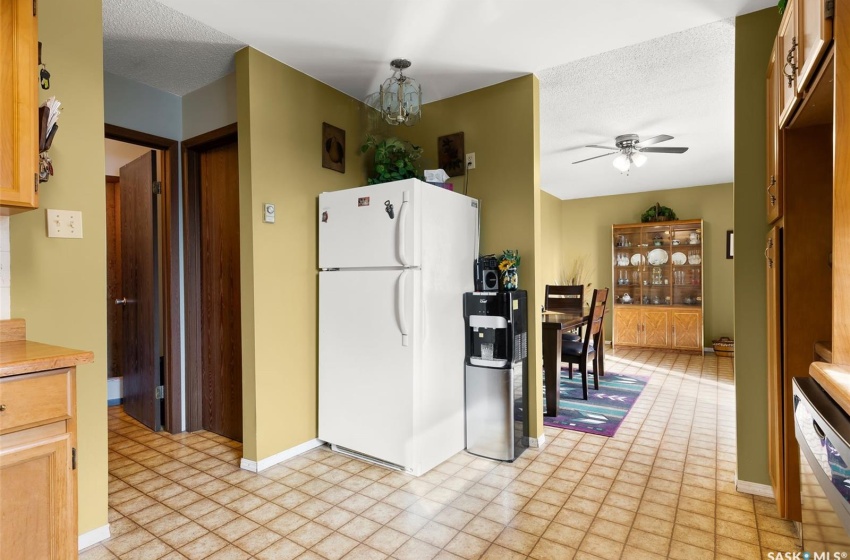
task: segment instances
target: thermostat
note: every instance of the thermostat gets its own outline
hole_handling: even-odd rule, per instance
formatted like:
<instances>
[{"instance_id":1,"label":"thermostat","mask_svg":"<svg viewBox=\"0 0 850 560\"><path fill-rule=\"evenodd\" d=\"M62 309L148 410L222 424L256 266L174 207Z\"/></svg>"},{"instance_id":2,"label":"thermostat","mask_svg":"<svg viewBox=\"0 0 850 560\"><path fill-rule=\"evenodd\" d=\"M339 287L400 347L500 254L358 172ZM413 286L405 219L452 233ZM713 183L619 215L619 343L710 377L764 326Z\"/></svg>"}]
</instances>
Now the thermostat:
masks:
<instances>
[{"instance_id":1,"label":"thermostat","mask_svg":"<svg viewBox=\"0 0 850 560\"><path fill-rule=\"evenodd\" d=\"M264 206L264 210L263 221L266 223L275 223L275 204L265 203Z\"/></svg>"}]
</instances>

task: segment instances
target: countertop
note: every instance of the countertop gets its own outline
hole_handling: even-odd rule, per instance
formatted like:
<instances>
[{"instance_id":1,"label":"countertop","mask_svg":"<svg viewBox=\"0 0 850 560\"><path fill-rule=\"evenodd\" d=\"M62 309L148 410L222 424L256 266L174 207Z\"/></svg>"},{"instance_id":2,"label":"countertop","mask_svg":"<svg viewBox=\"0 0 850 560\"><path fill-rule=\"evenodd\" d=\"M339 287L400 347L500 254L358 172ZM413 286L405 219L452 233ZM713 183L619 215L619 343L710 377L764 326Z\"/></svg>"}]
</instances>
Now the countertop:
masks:
<instances>
[{"instance_id":1,"label":"countertop","mask_svg":"<svg viewBox=\"0 0 850 560\"><path fill-rule=\"evenodd\" d=\"M813 362L810 366L809 373L820 385L842 408L848 414L850 414L850 367L824 362Z\"/></svg>"},{"instance_id":2,"label":"countertop","mask_svg":"<svg viewBox=\"0 0 850 560\"><path fill-rule=\"evenodd\" d=\"M94 362L94 352L67 348L26 340L26 331L25 322L21 319L0 320L0 378L26 373L74 366Z\"/></svg>"}]
</instances>

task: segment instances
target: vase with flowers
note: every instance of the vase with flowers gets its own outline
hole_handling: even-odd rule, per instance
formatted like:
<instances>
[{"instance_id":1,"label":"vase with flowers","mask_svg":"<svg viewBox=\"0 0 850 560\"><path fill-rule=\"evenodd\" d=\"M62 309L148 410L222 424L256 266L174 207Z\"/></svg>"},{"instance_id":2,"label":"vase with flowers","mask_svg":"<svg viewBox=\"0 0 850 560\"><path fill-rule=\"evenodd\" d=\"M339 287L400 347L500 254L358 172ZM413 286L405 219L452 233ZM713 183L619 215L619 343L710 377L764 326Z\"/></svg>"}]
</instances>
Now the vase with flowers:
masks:
<instances>
[{"instance_id":1,"label":"vase with flowers","mask_svg":"<svg viewBox=\"0 0 850 560\"><path fill-rule=\"evenodd\" d=\"M505 250L502 254L499 261L499 268L501 275L501 282L503 291L515 291L518 287L518 274L517 270L520 263L520 258L518 250Z\"/></svg>"}]
</instances>

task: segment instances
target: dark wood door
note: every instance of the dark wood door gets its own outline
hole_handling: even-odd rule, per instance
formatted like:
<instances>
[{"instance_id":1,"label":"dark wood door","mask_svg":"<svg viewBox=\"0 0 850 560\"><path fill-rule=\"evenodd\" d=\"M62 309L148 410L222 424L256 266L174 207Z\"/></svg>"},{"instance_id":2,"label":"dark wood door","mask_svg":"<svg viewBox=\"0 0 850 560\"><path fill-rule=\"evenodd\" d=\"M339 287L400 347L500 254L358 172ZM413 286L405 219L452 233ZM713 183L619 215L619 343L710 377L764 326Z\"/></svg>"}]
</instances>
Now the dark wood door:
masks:
<instances>
[{"instance_id":1,"label":"dark wood door","mask_svg":"<svg viewBox=\"0 0 850 560\"><path fill-rule=\"evenodd\" d=\"M115 304L116 299L123 298L123 288L121 280L120 217L120 187L119 176L106 176L106 231L107 253L107 377L121 377L122 359L121 355L123 347L122 326L123 318L121 306Z\"/></svg>"},{"instance_id":2,"label":"dark wood door","mask_svg":"<svg viewBox=\"0 0 850 560\"><path fill-rule=\"evenodd\" d=\"M160 406L154 395L160 380L157 337L158 292L156 280L158 276L156 205L153 183L156 176L156 158L154 152L150 152L120 168L121 195L120 230L122 294L114 304L122 310L122 337L125 342L122 353L123 395L125 412L154 431L160 429L162 422Z\"/></svg>"},{"instance_id":3,"label":"dark wood door","mask_svg":"<svg viewBox=\"0 0 850 560\"><path fill-rule=\"evenodd\" d=\"M201 292L202 402L201 411L203 428L238 441L242 441L242 387L239 205L238 158L237 142L233 141L201 152L199 160L200 198Z\"/></svg>"}]
</instances>

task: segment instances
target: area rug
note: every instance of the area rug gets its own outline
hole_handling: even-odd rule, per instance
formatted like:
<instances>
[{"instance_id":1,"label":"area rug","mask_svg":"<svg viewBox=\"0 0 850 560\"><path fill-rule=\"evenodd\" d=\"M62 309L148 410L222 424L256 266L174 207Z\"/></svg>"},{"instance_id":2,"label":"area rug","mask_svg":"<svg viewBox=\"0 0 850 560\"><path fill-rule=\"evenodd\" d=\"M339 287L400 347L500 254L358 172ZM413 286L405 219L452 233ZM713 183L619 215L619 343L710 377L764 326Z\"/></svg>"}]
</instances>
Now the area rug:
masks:
<instances>
[{"instance_id":1,"label":"area rug","mask_svg":"<svg viewBox=\"0 0 850 560\"><path fill-rule=\"evenodd\" d=\"M558 428L567 429L609 437L613 436L648 382L644 377L606 372L600 379L598 391L593 389L593 376L588 377L589 388L587 401L582 399L581 375L574 371L573 379L569 378L567 370L563 370L560 383L560 402L559 413L557 417L544 416L544 425Z\"/></svg>"}]
</instances>

